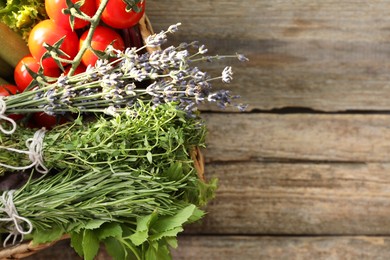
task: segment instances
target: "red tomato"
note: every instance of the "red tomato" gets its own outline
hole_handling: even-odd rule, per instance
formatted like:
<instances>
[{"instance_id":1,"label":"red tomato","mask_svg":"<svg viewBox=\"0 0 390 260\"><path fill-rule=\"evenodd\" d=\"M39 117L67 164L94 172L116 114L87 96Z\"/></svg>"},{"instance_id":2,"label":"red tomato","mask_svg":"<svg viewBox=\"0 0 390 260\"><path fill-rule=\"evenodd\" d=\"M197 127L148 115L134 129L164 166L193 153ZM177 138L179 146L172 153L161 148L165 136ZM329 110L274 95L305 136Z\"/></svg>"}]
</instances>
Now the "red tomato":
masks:
<instances>
[{"instance_id":1,"label":"red tomato","mask_svg":"<svg viewBox=\"0 0 390 260\"><path fill-rule=\"evenodd\" d=\"M86 71L86 68L81 62L78 67L75 70L73 75L76 75L82 73ZM71 68L71 66L69 66L65 68L64 74L67 75L69 72Z\"/></svg>"},{"instance_id":2,"label":"red tomato","mask_svg":"<svg viewBox=\"0 0 390 260\"><path fill-rule=\"evenodd\" d=\"M94 32L91 43L91 47L96 50L104 51L108 45L112 44L114 48L123 51L125 48L124 42L120 35L114 30L104 26L98 26ZM91 50L87 50L82 57L82 61L85 66L91 65L94 66L98 58ZM84 32L80 38L80 49L87 36L88 31Z\"/></svg>"},{"instance_id":3,"label":"red tomato","mask_svg":"<svg viewBox=\"0 0 390 260\"><path fill-rule=\"evenodd\" d=\"M47 19L42 21L35 26L34 26L29 35L28 44L31 55L39 62L46 51L43 45L45 42L50 45L52 45L64 37L64 40L60 48L64 52L70 56L68 57L63 56L62 58L73 59L77 55L78 49L78 37L76 33L68 29L65 29L56 24L51 20ZM42 61L42 66L45 68L54 67L58 67L53 58L49 57Z\"/></svg>"},{"instance_id":4,"label":"red tomato","mask_svg":"<svg viewBox=\"0 0 390 260\"><path fill-rule=\"evenodd\" d=\"M67 7L66 0L45 0L45 6L47 14L55 23L62 27L67 29L71 29L69 17L71 15L66 15L61 11ZM91 17L96 13L96 7L95 0L84 0L83 5L79 9L86 14ZM74 24L74 29L79 29L88 26L89 22L75 17ZM70 0L74 3L78 2L80 0Z\"/></svg>"},{"instance_id":5,"label":"red tomato","mask_svg":"<svg viewBox=\"0 0 390 260\"><path fill-rule=\"evenodd\" d=\"M146 0L139 2L137 6L142 10L137 13L132 10L129 12L126 11L126 3L122 0L109 0L109 1L102 14L101 19L104 23L114 28L122 29L131 27L137 24L145 12L145 6ZM97 7L99 6L102 0L96 0Z\"/></svg>"},{"instance_id":6,"label":"red tomato","mask_svg":"<svg viewBox=\"0 0 390 260\"><path fill-rule=\"evenodd\" d=\"M19 92L17 86L9 84L1 84L0 87L0 96L4 97L7 96L15 94ZM14 120L19 120L24 117L20 114L11 114L7 116Z\"/></svg>"},{"instance_id":7,"label":"red tomato","mask_svg":"<svg viewBox=\"0 0 390 260\"><path fill-rule=\"evenodd\" d=\"M32 117L33 121L37 127L44 127L48 129L50 129L57 124L57 117L55 116L49 115L43 112L36 112L38 113L33 113Z\"/></svg>"},{"instance_id":8,"label":"red tomato","mask_svg":"<svg viewBox=\"0 0 390 260\"><path fill-rule=\"evenodd\" d=\"M4 97L7 96L15 94L19 92L17 86L9 84L1 84L0 87L0 96Z\"/></svg>"},{"instance_id":9,"label":"red tomato","mask_svg":"<svg viewBox=\"0 0 390 260\"><path fill-rule=\"evenodd\" d=\"M32 77L26 68L27 67L34 72L37 73L40 67L40 64L30 55L28 55L21 59L14 69L14 79L17 86L20 92L23 92L31 82L33 79ZM52 68L44 68L43 73L46 76L52 77L56 77L60 76L60 70L57 66Z\"/></svg>"}]
</instances>

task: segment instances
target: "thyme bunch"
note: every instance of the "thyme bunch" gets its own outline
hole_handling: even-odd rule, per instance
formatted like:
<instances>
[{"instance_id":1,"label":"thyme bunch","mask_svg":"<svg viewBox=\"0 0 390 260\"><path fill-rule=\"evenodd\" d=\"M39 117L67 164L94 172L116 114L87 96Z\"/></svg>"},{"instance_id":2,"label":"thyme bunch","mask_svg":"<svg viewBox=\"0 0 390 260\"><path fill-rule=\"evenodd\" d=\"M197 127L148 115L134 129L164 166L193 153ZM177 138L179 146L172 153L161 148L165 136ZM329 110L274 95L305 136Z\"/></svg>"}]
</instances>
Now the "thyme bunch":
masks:
<instances>
[{"instance_id":1,"label":"thyme bunch","mask_svg":"<svg viewBox=\"0 0 390 260\"><path fill-rule=\"evenodd\" d=\"M73 122L56 127L45 134L42 147L43 163L49 171L70 169L74 171L93 170L108 166L113 168L118 165L125 167L129 170L139 170L146 166L153 169L156 174L167 165L176 160L186 161L189 156L189 151L196 146L204 146L204 140L206 129L202 121L198 118L187 118L184 112L177 109L174 103L168 103L155 108L152 103L146 103L139 101L130 109L113 117L105 116L99 116L95 119L88 122L81 116ZM6 147L21 150L26 150L26 140L33 135L36 129L23 128L19 127L12 135L0 136L0 161L5 164L13 166L29 165L31 162L29 157L25 154L7 150ZM0 167L3 172L8 168Z\"/></svg>"}]
</instances>

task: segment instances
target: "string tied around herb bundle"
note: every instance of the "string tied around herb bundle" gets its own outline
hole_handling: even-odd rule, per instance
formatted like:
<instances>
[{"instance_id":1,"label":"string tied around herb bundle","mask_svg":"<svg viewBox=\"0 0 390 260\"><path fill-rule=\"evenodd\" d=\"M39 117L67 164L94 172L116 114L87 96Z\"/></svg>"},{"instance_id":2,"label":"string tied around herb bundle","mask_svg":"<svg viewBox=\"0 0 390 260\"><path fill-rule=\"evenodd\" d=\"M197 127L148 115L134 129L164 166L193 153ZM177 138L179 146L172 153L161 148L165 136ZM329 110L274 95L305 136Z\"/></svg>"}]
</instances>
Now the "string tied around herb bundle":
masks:
<instances>
[{"instance_id":1,"label":"string tied around herb bundle","mask_svg":"<svg viewBox=\"0 0 390 260\"><path fill-rule=\"evenodd\" d=\"M10 130L5 129L0 123L0 131L5 134L9 135L14 133L16 129L17 126L15 121L11 118L9 117L5 114L6 110L6 102L2 99L4 98L0 97L0 120L4 120L10 123L12 126Z\"/></svg>"},{"instance_id":2,"label":"string tied around herb bundle","mask_svg":"<svg viewBox=\"0 0 390 260\"><path fill-rule=\"evenodd\" d=\"M0 146L0 149L3 149L12 152L27 154L32 163L26 166L14 166L2 163L0 163L0 166L4 167L9 169L18 171L25 170L35 167L35 170L40 173L45 174L49 172L43 161L43 142L46 131L46 128L41 128L34 133L33 137L26 140L26 144L28 151L16 149L15 148Z\"/></svg>"},{"instance_id":3,"label":"string tied around herb bundle","mask_svg":"<svg viewBox=\"0 0 390 260\"><path fill-rule=\"evenodd\" d=\"M0 210L8 215L8 218L0 218L0 222L12 222L12 224L8 227L9 233L3 242L3 247L7 247L9 240L12 239L11 245L15 245L19 236L20 236L19 243L23 241L25 235L32 233L33 227L31 221L26 218L19 215L13 200L13 194L16 190L10 190L8 191L4 191L2 196L0 198L0 202L3 204ZM22 223L24 223L28 226L26 230L23 228Z\"/></svg>"}]
</instances>

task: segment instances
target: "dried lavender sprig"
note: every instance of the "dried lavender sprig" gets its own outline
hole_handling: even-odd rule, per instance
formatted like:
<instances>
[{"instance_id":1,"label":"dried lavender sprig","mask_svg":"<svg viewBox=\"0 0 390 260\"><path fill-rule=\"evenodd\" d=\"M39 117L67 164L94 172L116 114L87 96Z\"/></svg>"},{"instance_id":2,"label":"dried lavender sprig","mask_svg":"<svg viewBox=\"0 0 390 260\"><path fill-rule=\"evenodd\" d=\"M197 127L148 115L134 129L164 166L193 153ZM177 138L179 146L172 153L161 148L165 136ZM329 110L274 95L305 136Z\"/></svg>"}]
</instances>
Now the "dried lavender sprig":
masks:
<instances>
[{"instance_id":1,"label":"dried lavender sprig","mask_svg":"<svg viewBox=\"0 0 390 260\"><path fill-rule=\"evenodd\" d=\"M119 109L127 107L138 99L152 102L156 105L169 102L177 102L179 107L192 115L197 109L199 103L214 102L221 107L232 105L232 100L238 98L225 90L214 92L209 81L220 80L228 84L233 79L231 67L227 67L219 77L211 77L194 65L196 61L215 59L221 59L221 57L235 57L241 60L247 59L242 55L238 54L234 56L204 56L207 50L203 45L199 47L196 53L192 54L188 49L198 46L193 43L169 47L149 53L139 53L145 46L138 49L134 48L127 48L124 52L108 47L106 53L117 58L113 61L99 59L94 67L88 67L86 72L77 75L61 76L53 83L39 87L33 90L5 98L8 113L28 113L32 111L43 111L49 114L58 114L66 112L104 112L111 107ZM154 36L149 42L161 44L167 32L175 32L175 26ZM136 82L151 82L147 88L136 88Z\"/></svg>"}]
</instances>

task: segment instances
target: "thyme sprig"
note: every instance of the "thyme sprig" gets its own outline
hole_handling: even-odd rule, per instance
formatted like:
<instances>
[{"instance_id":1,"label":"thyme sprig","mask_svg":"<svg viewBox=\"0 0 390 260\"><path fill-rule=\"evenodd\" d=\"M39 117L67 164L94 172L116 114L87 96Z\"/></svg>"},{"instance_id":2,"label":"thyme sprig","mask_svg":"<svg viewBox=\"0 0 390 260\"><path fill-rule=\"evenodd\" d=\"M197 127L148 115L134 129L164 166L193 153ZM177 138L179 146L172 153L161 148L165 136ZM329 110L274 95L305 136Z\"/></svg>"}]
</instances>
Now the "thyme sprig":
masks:
<instances>
[{"instance_id":1,"label":"thyme sprig","mask_svg":"<svg viewBox=\"0 0 390 260\"><path fill-rule=\"evenodd\" d=\"M129 170L135 171L145 166L153 168L156 175L172 161L177 160L187 161L189 150L196 146L204 146L205 126L199 118L189 119L183 111L176 109L175 103L168 103L153 109L153 104L139 101L132 108L113 117L101 116L96 120L88 122L81 116L73 122L58 126L45 134L42 150L44 165L50 170L64 170L70 168L75 171L90 170L95 170L100 167L109 166L113 168L117 165L125 167ZM36 129L32 129L19 127L12 135L0 136L0 161L5 164L18 166L23 165L29 165L31 161L27 155L4 149L9 148L26 150L26 140L33 135ZM8 169L0 167L0 172Z\"/></svg>"}]
</instances>

